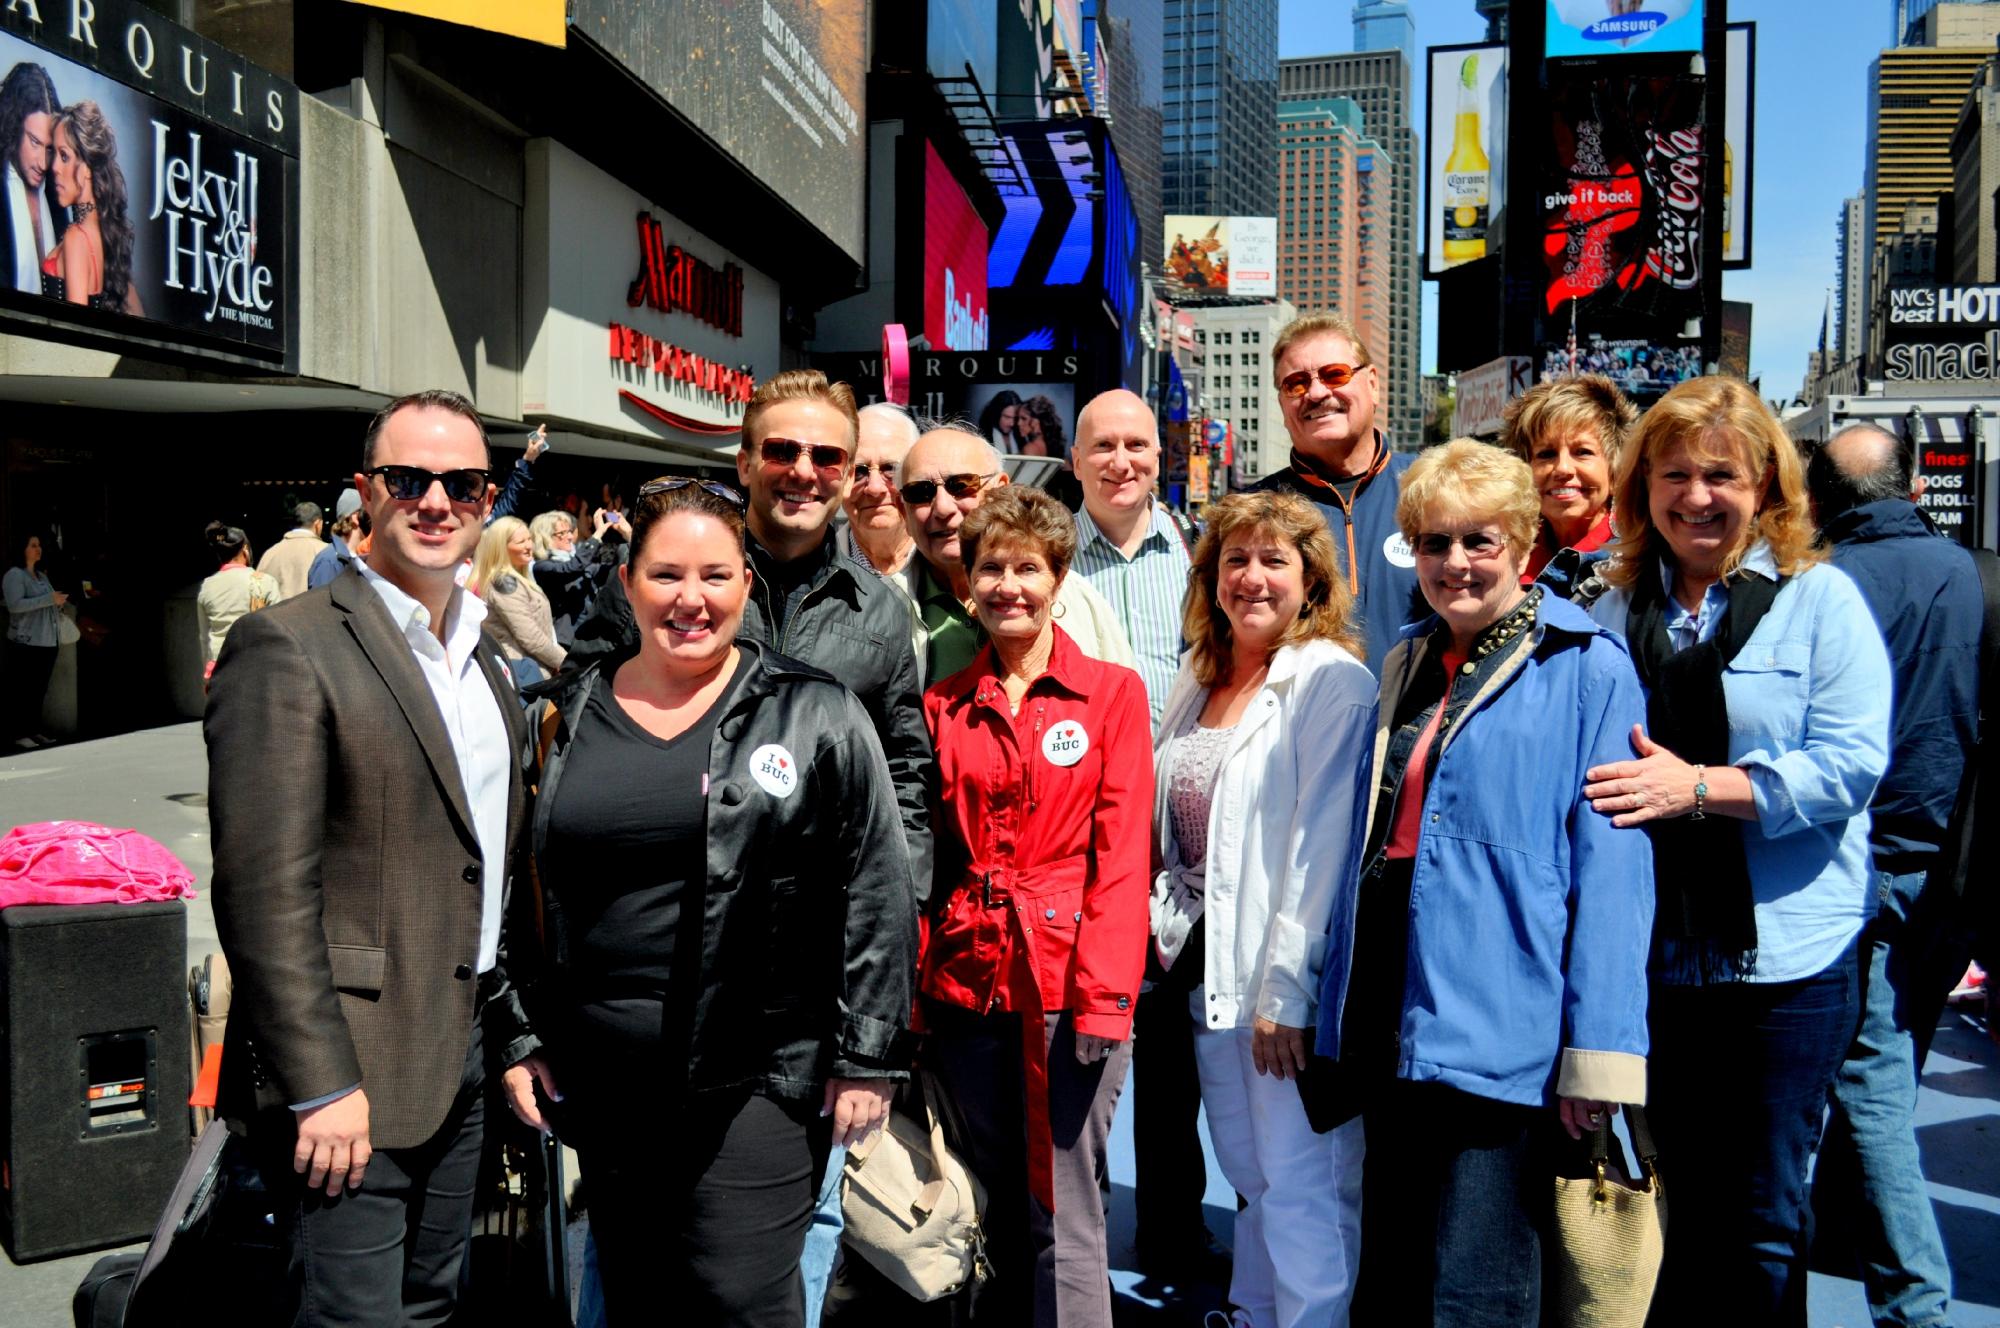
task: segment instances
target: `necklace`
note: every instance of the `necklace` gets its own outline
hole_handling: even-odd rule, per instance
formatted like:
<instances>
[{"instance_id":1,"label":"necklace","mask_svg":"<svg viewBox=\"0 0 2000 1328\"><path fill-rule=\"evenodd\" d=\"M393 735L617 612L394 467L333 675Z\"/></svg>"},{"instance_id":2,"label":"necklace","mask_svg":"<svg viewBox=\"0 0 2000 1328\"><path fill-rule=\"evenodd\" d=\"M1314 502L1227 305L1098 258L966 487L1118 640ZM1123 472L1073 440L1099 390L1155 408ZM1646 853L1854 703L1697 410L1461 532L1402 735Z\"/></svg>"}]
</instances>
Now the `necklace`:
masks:
<instances>
[{"instance_id":1,"label":"necklace","mask_svg":"<svg viewBox=\"0 0 2000 1328\"><path fill-rule=\"evenodd\" d=\"M74 221L81 221L96 211L96 205L91 202L81 202L74 205L71 210Z\"/></svg>"},{"instance_id":2,"label":"necklace","mask_svg":"<svg viewBox=\"0 0 2000 1328\"><path fill-rule=\"evenodd\" d=\"M1465 663L1461 665L1460 672L1468 676L1476 671L1477 663L1487 658L1534 625L1540 600L1544 588L1538 584L1530 590L1513 610L1486 628L1472 647Z\"/></svg>"}]
</instances>

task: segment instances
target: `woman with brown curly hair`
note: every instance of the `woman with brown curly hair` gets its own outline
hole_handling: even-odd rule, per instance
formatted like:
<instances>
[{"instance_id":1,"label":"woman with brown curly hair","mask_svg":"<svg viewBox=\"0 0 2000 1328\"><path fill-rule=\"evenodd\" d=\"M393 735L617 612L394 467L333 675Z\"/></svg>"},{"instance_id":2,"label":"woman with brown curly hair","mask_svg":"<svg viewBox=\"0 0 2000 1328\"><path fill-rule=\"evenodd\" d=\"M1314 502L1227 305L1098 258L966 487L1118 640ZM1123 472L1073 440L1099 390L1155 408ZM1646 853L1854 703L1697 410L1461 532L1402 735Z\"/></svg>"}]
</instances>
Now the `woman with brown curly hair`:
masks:
<instances>
[{"instance_id":1,"label":"woman with brown curly hair","mask_svg":"<svg viewBox=\"0 0 2000 1328\"><path fill-rule=\"evenodd\" d=\"M125 179L117 161L116 135L97 102L85 100L64 108L54 128L52 171L58 204L69 209L72 219L59 244L43 263L43 295L94 308L144 314L130 285L134 238L127 211L128 199Z\"/></svg>"},{"instance_id":2,"label":"woman with brown curly hair","mask_svg":"<svg viewBox=\"0 0 2000 1328\"><path fill-rule=\"evenodd\" d=\"M1613 536L1610 516L1611 478L1622 449L1638 419L1638 411L1607 376L1588 374L1542 382L1507 406L1501 444L1530 466L1542 509L1541 528L1523 571L1523 585L1545 580L1558 593L1567 594L1586 569L1607 556L1603 548Z\"/></svg>"},{"instance_id":3,"label":"woman with brown curly hair","mask_svg":"<svg viewBox=\"0 0 2000 1328\"><path fill-rule=\"evenodd\" d=\"M1646 692L1646 725L1631 738L1637 755L1588 770L1584 792L1615 824L1647 827L1659 894L1651 964L1649 1109L1662 1154L1674 1158L1673 1213L1653 1321L1676 1324L1712 1319L1718 1305L1740 1322L1805 1325L1806 1177L1830 1087L1858 1021L1856 940L1873 902L1867 805L1888 763L1892 677L1881 634L1859 589L1817 549L1801 459L1784 430L1752 388L1734 379L1710 377L1680 383L1650 408L1618 469L1614 506L1615 556L1600 574L1613 588L1593 606L1595 621L1626 639Z\"/></svg>"},{"instance_id":4,"label":"woman with brown curly hair","mask_svg":"<svg viewBox=\"0 0 2000 1328\"><path fill-rule=\"evenodd\" d=\"M1352 1120L1328 1134L1315 1133L1295 1083L1307 1062L1329 924L1339 887L1359 870L1377 705L1376 681L1361 660L1352 597L1324 520L1307 500L1281 492L1234 494L1205 508L1205 532L1195 549L1183 631L1190 645L1165 707L1156 748L1154 927L1157 958L1195 1025L1195 1052L1212 1143L1225 1176L1244 1202L1236 1218L1231 1322L1263 1328L1345 1323L1359 1248L1362 1125Z\"/></svg>"}]
</instances>

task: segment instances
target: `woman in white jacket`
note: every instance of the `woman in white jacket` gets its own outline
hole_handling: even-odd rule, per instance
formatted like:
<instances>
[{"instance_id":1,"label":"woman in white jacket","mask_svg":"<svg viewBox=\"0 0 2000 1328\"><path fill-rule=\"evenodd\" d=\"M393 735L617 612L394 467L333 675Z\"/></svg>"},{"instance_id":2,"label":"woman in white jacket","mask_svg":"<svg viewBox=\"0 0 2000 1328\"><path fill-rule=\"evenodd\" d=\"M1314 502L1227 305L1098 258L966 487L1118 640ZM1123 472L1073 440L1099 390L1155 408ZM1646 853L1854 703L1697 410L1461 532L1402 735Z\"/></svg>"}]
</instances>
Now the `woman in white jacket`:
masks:
<instances>
[{"instance_id":1,"label":"woman in white jacket","mask_svg":"<svg viewBox=\"0 0 2000 1328\"><path fill-rule=\"evenodd\" d=\"M1339 883L1359 869L1378 686L1359 658L1352 599L1324 522L1308 502L1282 493L1228 496L1206 509L1206 531L1196 548L1184 630L1190 647L1166 705L1156 750L1156 838L1160 863L1154 891L1155 946L1169 985L1188 990L1203 1097L1217 1160L1246 1205L1236 1217L1231 1328L1333 1328L1346 1325L1358 1254L1362 1137L1357 1119L1323 1136L1310 1126L1296 1081L1309 1056L1325 940Z\"/></svg>"}]
</instances>

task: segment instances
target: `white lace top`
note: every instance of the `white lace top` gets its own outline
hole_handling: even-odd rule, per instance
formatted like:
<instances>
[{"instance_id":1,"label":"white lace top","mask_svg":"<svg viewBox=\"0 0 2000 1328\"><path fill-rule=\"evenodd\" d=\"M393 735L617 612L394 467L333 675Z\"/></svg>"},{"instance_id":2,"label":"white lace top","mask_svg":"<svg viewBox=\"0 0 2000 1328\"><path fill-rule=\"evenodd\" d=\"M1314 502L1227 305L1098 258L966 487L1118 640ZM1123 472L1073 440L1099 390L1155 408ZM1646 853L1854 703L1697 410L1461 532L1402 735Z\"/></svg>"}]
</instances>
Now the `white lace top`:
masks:
<instances>
[{"instance_id":1,"label":"white lace top","mask_svg":"<svg viewBox=\"0 0 2000 1328\"><path fill-rule=\"evenodd\" d=\"M1234 731L1234 726L1219 729L1200 726L1196 715L1174 739L1167 801L1180 862L1189 868L1205 864L1208 826L1216 781Z\"/></svg>"}]
</instances>

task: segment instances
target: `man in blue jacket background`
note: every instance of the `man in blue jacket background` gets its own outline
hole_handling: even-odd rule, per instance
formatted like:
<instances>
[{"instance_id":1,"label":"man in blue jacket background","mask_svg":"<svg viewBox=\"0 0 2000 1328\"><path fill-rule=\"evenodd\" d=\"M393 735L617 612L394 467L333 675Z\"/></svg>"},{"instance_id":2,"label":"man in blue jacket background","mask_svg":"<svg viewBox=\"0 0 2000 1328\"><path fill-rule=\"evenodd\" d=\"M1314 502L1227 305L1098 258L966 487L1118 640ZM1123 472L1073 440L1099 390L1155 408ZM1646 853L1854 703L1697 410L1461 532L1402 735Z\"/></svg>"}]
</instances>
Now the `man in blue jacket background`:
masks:
<instances>
[{"instance_id":1,"label":"man in blue jacket background","mask_svg":"<svg viewBox=\"0 0 2000 1328\"><path fill-rule=\"evenodd\" d=\"M1401 627L1430 612L1418 594L1414 556L1400 532L1395 515L1401 475L1413 461L1413 454L1393 452L1385 435L1374 424L1380 385L1378 369L1351 321L1333 312L1304 314L1282 329L1271 347L1273 374L1292 448L1289 465L1256 484L1255 489L1293 492L1313 502L1326 518L1341 570L1348 578L1365 638L1367 666L1377 674Z\"/></svg>"},{"instance_id":2,"label":"man in blue jacket background","mask_svg":"<svg viewBox=\"0 0 2000 1328\"><path fill-rule=\"evenodd\" d=\"M1877 914L1862 936L1863 1020L1835 1082L1833 1109L1814 1198L1859 1183L1852 1236L1875 1323L1946 1325L1951 1272L1924 1178L1913 1124L1922 1054L1941 994L1926 991L1927 955L1957 921L1954 883L1933 874L1977 732L1980 639L1984 606L1972 556L1937 530L1914 500L1913 449L1875 426L1855 425L1838 433L1812 458L1810 489L1835 564L1856 582L1883 633L1895 676L1890 765L1870 804L1870 845L1877 889Z\"/></svg>"}]
</instances>

